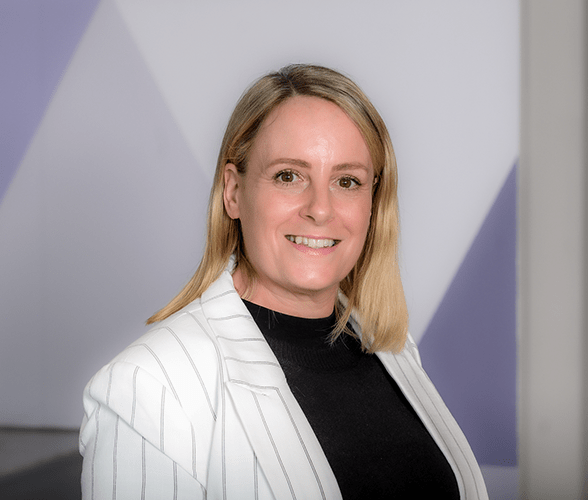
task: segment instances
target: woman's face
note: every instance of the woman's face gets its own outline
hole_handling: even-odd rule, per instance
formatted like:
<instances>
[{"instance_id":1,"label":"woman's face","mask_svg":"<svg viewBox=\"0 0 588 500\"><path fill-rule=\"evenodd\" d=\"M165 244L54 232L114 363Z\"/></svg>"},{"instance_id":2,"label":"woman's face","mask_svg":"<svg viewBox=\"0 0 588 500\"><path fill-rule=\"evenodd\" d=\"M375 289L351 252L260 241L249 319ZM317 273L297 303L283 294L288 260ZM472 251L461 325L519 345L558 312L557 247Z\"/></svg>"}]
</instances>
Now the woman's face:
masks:
<instances>
[{"instance_id":1,"label":"woman's face","mask_svg":"<svg viewBox=\"0 0 588 500\"><path fill-rule=\"evenodd\" d=\"M230 217L240 220L246 254L258 277L251 301L277 311L299 316L312 317L328 316L332 311L339 283L350 272L362 252L370 221L374 172L369 151L358 128L338 106L323 99L298 96L288 100L271 113L262 126L253 144L245 175L240 175L234 165L228 164L225 170L225 207ZM233 277L238 291L245 288L244 276L238 268Z\"/></svg>"}]
</instances>

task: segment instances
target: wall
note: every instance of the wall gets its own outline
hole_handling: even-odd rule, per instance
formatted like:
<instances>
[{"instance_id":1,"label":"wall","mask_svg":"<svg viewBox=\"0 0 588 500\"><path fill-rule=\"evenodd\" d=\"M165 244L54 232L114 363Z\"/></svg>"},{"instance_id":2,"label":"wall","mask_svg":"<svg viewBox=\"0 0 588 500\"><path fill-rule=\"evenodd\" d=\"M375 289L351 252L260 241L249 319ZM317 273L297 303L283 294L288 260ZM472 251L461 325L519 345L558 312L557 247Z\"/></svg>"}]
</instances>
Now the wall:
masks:
<instances>
[{"instance_id":1,"label":"wall","mask_svg":"<svg viewBox=\"0 0 588 500\"><path fill-rule=\"evenodd\" d=\"M588 237L588 152L586 139L588 135L588 69L587 65L588 37L588 1L570 0L561 4L543 0L525 0L522 4L521 129L520 214L518 230L519 240L519 332L520 350L519 449L521 477L521 498L571 500L588 498L588 336Z\"/></svg>"},{"instance_id":2,"label":"wall","mask_svg":"<svg viewBox=\"0 0 588 500\"><path fill-rule=\"evenodd\" d=\"M81 420L80 394L85 383L99 367L144 331L143 320L169 300L195 270L203 245L205 207L220 138L232 107L245 87L264 72L292 62L316 62L345 71L365 89L388 123L399 162L403 272L411 316L411 332L419 342L432 376L472 442L478 457L487 465L514 465L514 236L514 167L518 153L518 1L506 0L492 2L444 1L299 1L294 4L265 0L212 2L133 0L65 0L54 2L12 0L0 6L1 95L0 100L0 313L4 346L0 353L0 425L75 427ZM483 309L489 298L503 293L506 299ZM496 439L505 440L497 452L488 451Z\"/></svg>"}]
</instances>

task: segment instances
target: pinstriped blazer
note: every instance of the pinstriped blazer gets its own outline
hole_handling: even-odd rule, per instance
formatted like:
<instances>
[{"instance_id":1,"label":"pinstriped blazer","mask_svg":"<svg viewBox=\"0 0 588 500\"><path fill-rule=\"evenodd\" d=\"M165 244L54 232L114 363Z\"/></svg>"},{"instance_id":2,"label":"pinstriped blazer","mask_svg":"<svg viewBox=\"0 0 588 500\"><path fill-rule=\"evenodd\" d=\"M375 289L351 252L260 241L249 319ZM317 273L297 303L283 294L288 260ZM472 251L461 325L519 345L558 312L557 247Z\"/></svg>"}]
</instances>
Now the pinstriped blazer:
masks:
<instances>
[{"instance_id":1,"label":"pinstriped blazer","mask_svg":"<svg viewBox=\"0 0 588 500\"><path fill-rule=\"evenodd\" d=\"M93 377L84 391L85 414L80 434L80 451L84 457L82 487L84 499L309 499L340 499L341 495L334 475L314 433L288 386L283 372L275 357L234 288L228 269L200 298L162 322L127 348ZM402 390L445 455L455 473L462 500L488 499L480 470L464 436L422 368L416 346L410 337L401 354L376 353Z\"/></svg>"}]
</instances>

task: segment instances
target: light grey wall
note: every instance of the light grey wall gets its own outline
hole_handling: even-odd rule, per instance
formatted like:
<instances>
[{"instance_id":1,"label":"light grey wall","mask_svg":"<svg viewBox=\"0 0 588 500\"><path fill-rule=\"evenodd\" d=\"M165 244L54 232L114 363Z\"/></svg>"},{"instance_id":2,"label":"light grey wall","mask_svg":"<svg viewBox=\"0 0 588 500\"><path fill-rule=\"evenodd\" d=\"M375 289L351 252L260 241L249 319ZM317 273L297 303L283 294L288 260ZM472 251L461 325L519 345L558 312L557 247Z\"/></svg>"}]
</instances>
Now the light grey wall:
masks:
<instances>
[{"instance_id":1,"label":"light grey wall","mask_svg":"<svg viewBox=\"0 0 588 500\"><path fill-rule=\"evenodd\" d=\"M588 498L586 483L588 475L588 324L587 320L588 292L588 201L587 111L588 3L584 0L569 0L558 2L547 0L525 0L522 4L522 114L519 206L520 210L519 229L520 410L519 427L521 498L544 500Z\"/></svg>"},{"instance_id":2,"label":"light grey wall","mask_svg":"<svg viewBox=\"0 0 588 500\"><path fill-rule=\"evenodd\" d=\"M144 331L143 321L172 297L195 270L203 244L205 209L217 152L227 117L243 89L257 76L290 62L317 62L345 71L357 80L378 107L389 126L398 157L401 189L403 271L412 318L411 331L420 338L518 154L518 3L514 0L475 2L463 0L378 1L300 0L294 3L265 0L204 2L183 0L101 0L0 206L0 313L4 342L0 354L0 425L76 427L81 422L81 389L96 370Z\"/></svg>"}]
</instances>

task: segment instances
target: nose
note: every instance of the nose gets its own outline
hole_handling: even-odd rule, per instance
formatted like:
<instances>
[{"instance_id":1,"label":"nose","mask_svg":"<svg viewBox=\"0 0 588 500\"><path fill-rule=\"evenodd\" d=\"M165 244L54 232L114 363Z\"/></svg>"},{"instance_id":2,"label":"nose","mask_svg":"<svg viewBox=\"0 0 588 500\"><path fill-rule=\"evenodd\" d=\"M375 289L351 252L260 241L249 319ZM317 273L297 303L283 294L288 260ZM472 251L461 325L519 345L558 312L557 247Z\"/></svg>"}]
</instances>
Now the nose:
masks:
<instances>
[{"instance_id":1,"label":"nose","mask_svg":"<svg viewBox=\"0 0 588 500\"><path fill-rule=\"evenodd\" d=\"M333 217L333 205L332 194L327 186L319 186L315 185L306 190L306 196L300 214L305 219L311 220L317 225L323 225L329 222Z\"/></svg>"}]
</instances>

